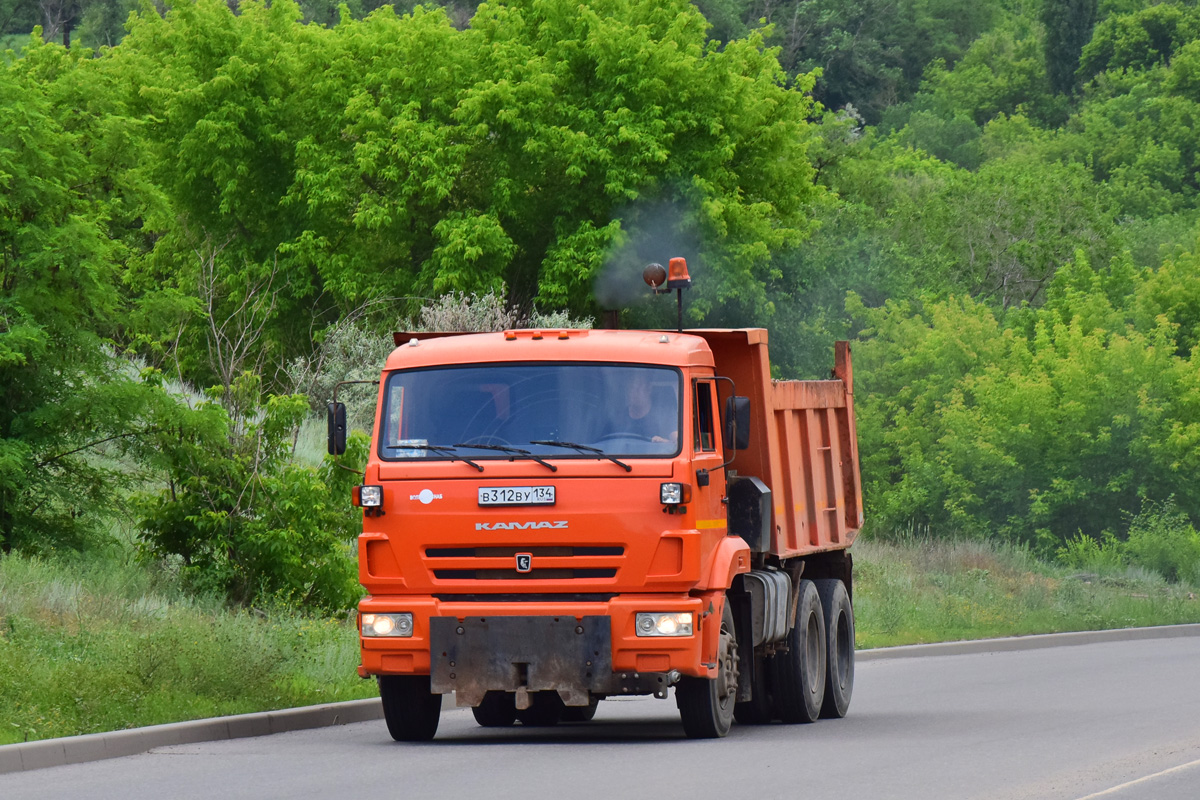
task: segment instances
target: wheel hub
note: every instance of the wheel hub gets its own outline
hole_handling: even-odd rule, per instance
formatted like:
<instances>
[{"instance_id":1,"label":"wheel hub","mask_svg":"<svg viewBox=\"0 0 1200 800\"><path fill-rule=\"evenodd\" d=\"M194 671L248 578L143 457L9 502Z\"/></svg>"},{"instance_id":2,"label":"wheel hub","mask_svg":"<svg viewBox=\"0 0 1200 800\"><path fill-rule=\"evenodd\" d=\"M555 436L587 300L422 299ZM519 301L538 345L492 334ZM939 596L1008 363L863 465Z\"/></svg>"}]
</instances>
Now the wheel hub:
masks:
<instances>
[{"instance_id":1,"label":"wheel hub","mask_svg":"<svg viewBox=\"0 0 1200 800\"><path fill-rule=\"evenodd\" d=\"M734 634L723 627L720 635L721 657L721 667L718 679L718 696L722 703L732 697L736 698L739 673L738 645Z\"/></svg>"}]
</instances>

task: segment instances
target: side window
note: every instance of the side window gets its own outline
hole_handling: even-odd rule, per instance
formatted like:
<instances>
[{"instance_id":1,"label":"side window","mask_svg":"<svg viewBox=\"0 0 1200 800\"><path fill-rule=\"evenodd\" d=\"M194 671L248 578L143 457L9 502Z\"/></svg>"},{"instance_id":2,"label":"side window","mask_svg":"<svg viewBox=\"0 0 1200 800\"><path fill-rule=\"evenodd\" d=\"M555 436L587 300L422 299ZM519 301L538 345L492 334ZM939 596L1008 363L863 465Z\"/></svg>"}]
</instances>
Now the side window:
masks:
<instances>
[{"instance_id":1,"label":"side window","mask_svg":"<svg viewBox=\"0 0 1200 800\"><path fill-rule=\"evenodd\" d=\"M714 387L711 380L699 380L694 383L694 447L695 451L714 452L716 448L715 426L713 408Z\"/></svg>"}]
</instances>

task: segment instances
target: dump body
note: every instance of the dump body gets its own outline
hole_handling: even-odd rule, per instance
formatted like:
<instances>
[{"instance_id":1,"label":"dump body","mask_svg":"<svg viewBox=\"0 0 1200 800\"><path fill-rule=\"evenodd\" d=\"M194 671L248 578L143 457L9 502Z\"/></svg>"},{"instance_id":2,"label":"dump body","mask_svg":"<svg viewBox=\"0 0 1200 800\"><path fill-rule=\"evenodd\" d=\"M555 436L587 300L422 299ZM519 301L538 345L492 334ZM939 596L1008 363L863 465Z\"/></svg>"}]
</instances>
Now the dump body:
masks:
<instances>
[{"instance_id":1,"label":"dump body","mask_svg":"<svg viewBox=\"0 0 1200 800\"><path fill-rule=\"evenodd\" d=\"M688 331L510 331L486 334L399 337L384 370L363 491L378 489L380 504L366 510L359 545L360 580L370 594L359 603L363 675L429 676L429 691L456 694L459 705L479 706L494 693L516 695L517 708L526 708L530 693L555 692L569 708L615 694L661 694L680 679L717 680L729 641L723 618L728 598L738 604L738 638L748 641L742 658L764 648L781 648L789 616L764 617L761 604L777 609L794 602L800 573L849 578L849 560L840 558L862 523L849 348L840 347L834 381L771 381L766 330ZM724 402L734 393L750 400L749 448L727 451ZM376 631L374 619L391 615L404 633ZM738 683L739 700L751 691Z\"/></svg>"},{"instance_id":2,"label":"dump body","mask_svg":"<svg viewBox=\"0 0 1200 800\"><path fill-rule=\"evenodd\" d=\"M738 474L758 476L772 489L774 525L768 552L783 558L850 547L862 523L861 483L853 402L853 377L848 342L837 342L833 380L783 381L771 380L766 331L761 329L737 330L699 330L691 332L706 339L713 353L717 372L734 380L738 393L751 397L752 414L750 447L737 455L732 467Z\"/></svg>"}]
</instances>

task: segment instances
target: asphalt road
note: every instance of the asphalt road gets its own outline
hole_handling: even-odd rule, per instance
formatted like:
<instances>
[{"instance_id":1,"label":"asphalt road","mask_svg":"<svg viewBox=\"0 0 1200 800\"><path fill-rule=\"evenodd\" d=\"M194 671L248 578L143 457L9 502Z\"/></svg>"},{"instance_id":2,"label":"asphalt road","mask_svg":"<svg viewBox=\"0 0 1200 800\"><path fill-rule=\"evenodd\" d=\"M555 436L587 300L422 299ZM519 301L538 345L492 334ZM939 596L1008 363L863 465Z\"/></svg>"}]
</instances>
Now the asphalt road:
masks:
<instances>
[{"instance_id":1,"label":"asphalt road","mask_svg":"<svg viewBox=\"0 0 1200 800\"><path fill-rule=\"evenodd\" d=\"M1097 644L1025 651L890 659L859 663L853 704L847 719L800 726L735 727L727 740L691 741L683 738L673 702L643 698L605 701L593 722L546 729L481 729L466 710L445 711L436 740L419 746L392 743L381 720L253 738L163 747L138 756L0 775L0 798L122 798L447 798L739 798L921 798L1193 800L1200 797L1200 636Z\"/></svg>"}]
</instances>

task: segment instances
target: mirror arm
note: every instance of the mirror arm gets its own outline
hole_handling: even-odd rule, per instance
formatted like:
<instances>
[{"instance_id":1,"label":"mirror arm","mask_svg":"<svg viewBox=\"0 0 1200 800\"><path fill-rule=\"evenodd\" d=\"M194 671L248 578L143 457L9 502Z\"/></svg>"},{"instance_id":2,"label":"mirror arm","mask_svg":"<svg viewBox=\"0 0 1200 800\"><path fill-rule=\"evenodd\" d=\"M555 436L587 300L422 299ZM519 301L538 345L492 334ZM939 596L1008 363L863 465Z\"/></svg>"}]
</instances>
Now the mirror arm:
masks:
<instances>
[{"instance_id":1,"label":"mirror arm","mask_svg":"<svg viewBox=\"0 0 1200 800\"><path fill-rule=\"evenodd\" d=\"M341 405L344 413L344 404L340 404L338 400L338 394L341 387L345 385L351 385L370 384L379 385L380 379L373 380L363 380L341 381L335 384L332 401L329 405L329 413L333 413L335 407ZM340 453L332 452L334 465L341 469L352 472L353 473L365 477L365 473L342 464L339 459ZM343 429L341 443L343 453L345 449L345 441L348 432Z\"/></svg>"},{"instance_id":2,"label":"mirror arm","mask_svg":"<svg viewBox=\"0 0 1200 800\"><path fill-rule=\"evenodd\" d=\"M737 447L729 447L728 459L718 466L713 468L712 471L718 470L722 470L732 464L736 456L737 451ZM730 386L730 396L736 396L736 385L732 379L724 376L715 376L715 382L727 382ZM722 418L721 436L722 434L722 446L724 443L724 427L727 421ZM719 389L717 393L718 408L723 410L723 406L720 402ZM734 420L734 440L736 444L736 420Z\"/></svg>"}]
</instances>

